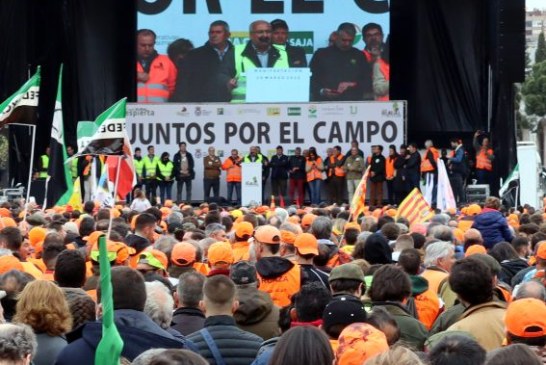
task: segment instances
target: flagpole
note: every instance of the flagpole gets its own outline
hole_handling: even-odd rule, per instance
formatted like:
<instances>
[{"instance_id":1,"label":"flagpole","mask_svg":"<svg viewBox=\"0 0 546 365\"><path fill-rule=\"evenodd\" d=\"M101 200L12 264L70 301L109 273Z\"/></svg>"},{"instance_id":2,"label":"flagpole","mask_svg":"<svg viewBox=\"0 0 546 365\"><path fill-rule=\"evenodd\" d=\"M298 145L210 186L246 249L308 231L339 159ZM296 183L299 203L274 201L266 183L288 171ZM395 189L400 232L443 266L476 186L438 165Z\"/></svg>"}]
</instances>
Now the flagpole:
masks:
<instances>
[{"instance_id":1,"label":"flagpole","mask_svg":"<svg viewBox=\"0 0 546 365\"><path fill-rule=\"evenodd\" d=\"M28 180L26 197L25 204L26 209L28 214L28 207L30 195L32 176L34 157L35 148L36 130L36 126L34 125L27 125L31 128L32 132L32 142L31 147L30 164Z\"/></svg>"},{"instance_id":2,"label":"flagpole","mask_svg":"<svg viewBox=\"0 0 546 365\"><path fill-rule=\"evenodd\" d=\"M118 158L116 170L116 174L114 186L114 206L115 206L116 202L117 192L119 182L120 172L120 168L122 160L125 156L118 156ZM110 211L109 227L108 228L107 239L111 238L110 237L111 230L113 221L113 217L112 210L114 207L112 207Z\"/></svg>"}]
</instances>

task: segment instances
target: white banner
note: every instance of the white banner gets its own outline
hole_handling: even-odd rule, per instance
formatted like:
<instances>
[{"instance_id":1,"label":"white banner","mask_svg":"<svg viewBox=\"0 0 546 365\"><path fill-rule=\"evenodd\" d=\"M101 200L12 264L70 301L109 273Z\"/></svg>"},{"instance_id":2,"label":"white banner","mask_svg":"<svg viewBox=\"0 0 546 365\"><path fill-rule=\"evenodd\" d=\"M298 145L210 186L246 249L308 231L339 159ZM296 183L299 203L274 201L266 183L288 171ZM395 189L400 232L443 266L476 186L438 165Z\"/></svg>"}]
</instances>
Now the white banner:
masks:
<instances>
[{"instance_id":1,"label":"white banner","mask_svg":"<svg viewBox=\"0 0 546 365\"><path fill-rule=\"evenodd\" d=\"M262 204L262 163L241 163L242 171L241 194L241 202L243 206L258 205Z\"/></svg>"},{"instance_id":2,"label":"white banner","mask_svg":"<svg viewBox=\"0 0 546 365\"><path fill-rule=\"evenodd\" d=\"M392 144L398 146L405 142L406 120L406 103L401 101L381 102L314 103L274 104L127 104L127 129L133 148L140 147L144 156L148 146L153 145L157 156L169 151L171 160L178 149L178 142L186 142L188 151L194 155L196 177L193 183L192 200L203 200L203 159L206 155L209 146L214 146L222 162L229 156L232 149L237 149L242 157L248 154L250 146L257 145L268 158L275 154L277 145L283 146L285 155L293 155L295 147L300 147L304 150L314 146L321 157L325 158L327 149L339 145L345 155L348 151L352 141L357 141L367 157L371 152L371 145L383 145L384 155L388 155L388 146ZM226 196L225 172L221 174L221 196ZM270 179L265 186L266 192L270 190Z\"/></svg>"}]
</instances>

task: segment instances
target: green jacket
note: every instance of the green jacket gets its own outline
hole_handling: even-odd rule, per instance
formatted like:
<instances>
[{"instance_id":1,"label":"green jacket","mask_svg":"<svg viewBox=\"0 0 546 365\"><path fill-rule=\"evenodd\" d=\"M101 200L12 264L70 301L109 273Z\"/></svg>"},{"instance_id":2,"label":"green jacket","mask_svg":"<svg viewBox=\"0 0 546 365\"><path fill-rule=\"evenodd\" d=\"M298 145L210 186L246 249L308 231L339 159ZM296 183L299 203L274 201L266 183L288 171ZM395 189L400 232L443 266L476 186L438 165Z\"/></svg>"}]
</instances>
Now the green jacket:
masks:
<instances>
[{"instance_id":1,"label":"green jacket","mask_svg":"<svg viewBox=\"0 0 546 365\"><path fill-rule=\"evenodd\" d=\"M400 330L400 341L404 344L416 351L423 351L425 342L428 337L428 332L423 324L409 314L402 304L394 302L374 302L373 306L382 307L393 316Z\"/></svg>"},{"instance_id":2,"label":"green jacket","mask_svg":"<svg viewBox=\"0 0 546 365\"><path fill-rule=\"evenodd\" d=\"M346 180L361 180L365 166L365 159L359 155L354 156L350 155L344 161L343 169L346 173Z\"/></svg>"}]
</instances>

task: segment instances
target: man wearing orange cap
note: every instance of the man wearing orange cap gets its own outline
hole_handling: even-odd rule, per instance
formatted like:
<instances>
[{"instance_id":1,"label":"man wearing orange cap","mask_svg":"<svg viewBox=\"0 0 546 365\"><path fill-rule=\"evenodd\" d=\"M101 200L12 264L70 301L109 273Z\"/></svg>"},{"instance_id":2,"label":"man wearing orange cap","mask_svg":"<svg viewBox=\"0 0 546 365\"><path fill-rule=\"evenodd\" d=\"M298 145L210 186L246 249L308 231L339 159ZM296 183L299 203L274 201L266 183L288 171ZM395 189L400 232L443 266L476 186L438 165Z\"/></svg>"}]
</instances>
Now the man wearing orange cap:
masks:
<instances>
[{"instance_id":1,"label":"man wearing orange cap","mask_svg":"<svg viewBox=\"0 0 546 365\"><path fill-rule=\"evenodd\" d=\"M527 282L532 280L536 277L539 272L546 270L546 241L542 241L537 244L538 248L535 256L536 260L535 269L532 269L524 275L522 282Z\"/></svg>"},{"instance_id":2,"label":"man wearing orange cap","mask_svg":"<svg viewBox=\"0 0 546 365\"><path fill-rule=\"evenodd\" d=\"M306 232L310 229L313 222L317 216L311 213L308 213L304 215L302 219L301 226L304 232Z\"/></svg>"},{"instance_id":3,"label":"man wearing orange cap","mask_svg":"<svg viewBox=\"0 0 546 365\"><path fill-rule=\"evenodd\" d=\"M173 278L177 278L185 272L195 270L205 275L207 275L209 271L207 266L203 263L197 260L197 247L189 242L180 242L174 245L171 255L171 265L169 268L169 275Z\"/></svg>"},{"instance_id":4,"label":"man wearing orange cap","mask_svg":"<svg viewBox=\"0 0 546 365\"><path fill-rule=\"evenodd\" d=\"M299 291L301 284L301 271L298 265L280 256L281 232L275 227L267 225L258 227L254 235L254 246L256 253L257 260L256 267L260 281L260 290L269 293L275 304L282 307L290 304L292 295Z\"/></svg>"},{"instance_id":5,"label":"man wearing orange cap","mask_svg":"<svg viewBox=\"0 0 546 365\"><path fill-rule=\"evenodd\" d=\"M314 257L318 255L318 241L311 233L302 233L296 237L294 244L297 255L297 263L299 264L301 271L301 286L311 282L316 282L329 289L328 278L328 274L316 268L313 263Z\"/></svg>"},{"instance_id":6,"label":"man wearing orange cap","mask_svg":"<svg viewBox=\"0 0 546 365\"><path fill-rule=\"evenodd\" d=\"M145 275L149 273L153 273L157 274L161 276L166 276L167 269L168 263L168 259L166 255L162 252L158 250L153 249L151 250L142 252L139 256L139 260L136 269L138 271Z\"/></svg>"},{"instance_id":7,"label":"man wearing orange cap","mask_svg":"<svg viewBox=\"0 0 546 365\"><path fill-rule=\"evenodd\" d=\"M514 301L508 306L504 322L506 329L506 337L508 344L523 344L529 346L543 361L546 356L546 304L540 300L532 298L525 298Z\"/></svg>"},{"instance_id":8,"label":"man wearing orange cap","mask_svg":"<svg viewBox=\"0 0 546 365\"><path fill-rule=\"evenodd\" d=\"M238 262L242 260L248 261L250 257L250 253L249 251L250 247L250 243L248 241L252 236L254 229L251 223L244 221L237 224L235 229L234 240L235 241L232 246L234 259L234 262Z\"/></svg>"},{"instance_id":9,"label":"man wearing orange cap","mask_svg":"<svg viewBox=\"0 0 546 365\"><path fill-rule=\"evenodd\" d=\"M217 275L224 275L229 277L230 273L230 268L234 261L233 252L230 244L226 242L216 242L209 247L208 254L208 264L210 268L208 275L210 277Z\"/></svg>"}]
</instances>

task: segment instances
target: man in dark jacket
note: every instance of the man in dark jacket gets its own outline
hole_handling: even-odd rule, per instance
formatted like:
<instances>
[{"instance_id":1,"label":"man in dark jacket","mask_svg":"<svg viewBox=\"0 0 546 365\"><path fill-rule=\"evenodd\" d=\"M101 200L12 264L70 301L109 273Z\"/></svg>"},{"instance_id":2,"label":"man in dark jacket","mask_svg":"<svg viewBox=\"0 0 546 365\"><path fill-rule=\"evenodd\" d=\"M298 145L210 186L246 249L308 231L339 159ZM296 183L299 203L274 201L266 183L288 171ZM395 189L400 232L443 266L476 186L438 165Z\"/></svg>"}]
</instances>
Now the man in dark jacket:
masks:
<instances>
[{"instance_id":1,"label":"man in dark jacket","mask_svg":"<svg viewBox=\"0 0 546 365\"><path fill-rule=\"evenodd\" d=\"M408 185L408 192L410 192L415 188L420 189L420 173L421 157L418 151L418 147L416 143L410 143L408 149L409 153L406 157L406 162L405 167L407 175Z\"/></svg>"},{"instance_id":2,"label":"man in dark jacket","mask_svg":"<svg viewBox=\"0 0 546 365\"><path fill-rule=\"evenodd\" d=\"M289 67L307 67L307 61L304 47L293 46L289 44L288 39L289 33L289 29L287 24L284 20L276 19L271 21L272 35L272 43L277 47L284 47L288 56Z\"/></svg>"},{"instance_id":3,"label":"man in dark jacket","mask_svg":"<svg viewBox=\"0 0 546 365\"><path fill-rule=\"evenodd\" d=\"M249 332L244 331L238 328L232 313L237 309L238 303L235 298L236 288L232 280L222 274L207 279L204 286L204 297L200 304L207 317L204 328L188 336L188 340L192 341L196 346L199 354L205 358L212 365L218 364L249 365L254 361L263 339Z\"/></svg>"},{"instance_id":4,"label":"man in dark jacket","mask_svg":"<svg viewBox=\"0 0 546 365\"><path fill-rule=\"evenodd\" d=\"M147 316L143 312L146 299L146 291L143 277L137 271L125 266L112 267L111 274L113 294L114 318L117 328L124 344L121 356L131 361L143 352L153 348L188 348L194 350L195 346L186 340L175 337L155 323ZM95 365L95 352L102 337L102 322L98 322L89 322L71 334L68 345L59 354L56 364L62 365L66 364ZM97 292L100 299L100 286Z\"/></svg>"},{"instance_id":5,"label":"man in dark jacket","mask_svg":"<svg viewBox=\"0 0 546 365\"><path fill-rule=\"evenodd\" d=\"M373 99L373 95L371 77L372 71L371 67L367 62L362 52L352 46L357 31L352 23L343 23L338 27L335 45L317 50L313 56L310 63L310 68L312 73L311 82L311 97L313 101L348 101L369 100Z\"/></svg>"},{"instance_id":6,"label":"man in dark jacket","mask_svg":"<svg viewBox=\"0 0 546 365\"><path fill-rule=\"evenodd\" d=\"M382 154L383 148L381 145L376 145L372 147L373 154L370 157L370 206L374 206L379 207L383 206L383 184L385 180L386 172L386 162L385 158Z\"/></svg>"},{"instance_id":7,"label":"man in dark jacket","mask_svg":"<svg viewBox=\"0 0 546 365\"><path fill-rule=\"evenodd\" d=\"M395 174L394 178L395 202L396 204L400 204L409 192L408 189L409 184L408 183L406 164L407 160L406 158L407 154L407 149L406 145L401 145L400 150L399 157L395 160L394 165Z\"/></svg>"},{"instance_id":8,"label":"man in dark jacket","mask_svg":"<svg viewBox=\"0 0 546 365\"><path fill-rule=\"evenodd\" d=\"M466 159L464 147L461 140L457 138L453 138L451 141L451 146L453 150L449 156L448 161L448 170L449 178L457 204L465 203L466 199L464 188L465 180L468 173L466 163Z\"/></svg>"},{"instance_id":9,"label":"man in dark jacket","mask_svg":"<svg viewBox=\"0 0 546 365\"><path fill-rule=\"evenodd\" d=\"M220 77L220 72L223 66L229 62L233 62L234 56L233 46L228 40L230 36L229 25L223 21L219 20L211 23L208 34L209 38L208 42L204 45L193 50L185 57L179 70L175 91L171 101L182 102L226 102L230 101L231 97L230 93L226 86L227 78Z\"/></svg>"},{"instance_id":10,"label":"man in dark jacket","mask_svg":"<svg viewBox=\"0 0 546 365\"><path fill-rule=\"evenodd\" d=\"M287 191L288 167L288 163L289 161L288 156L284 155L283 151L283 147L279 145L276 149L276 155L273 156L270 161L271 175L271 191L273 196L279 201L281 206L284 207L286 202L288 202Z\"/></svg>"},{"instance_id":11,"label":"man in dark jacket","mask_svg":"<svg viewBox=\"0 0 546 365\"><path fill-rule=\"evenodd\" d=\"M305 163L306 165L305 157L301 155L301 148L297 147L294 151L294 155L289 158L288 169L290 174L289 177L289 205L295 202L297 206L303 205L305 196L304 195L304 185L306 180ZM297 192L297 200L295 198Z\"/></svg>"},{"instance_id":12,"label":"man in dark jacket","mask_svg":"<svg viewBox=\"0 0 546 365\"><path fill-rule=\"evenodd\" d=\"M173 156L174 170L174 175L177 182L177 204L182 200L182 191L185 184L186 186L186 203L191 204L192 186L192 181L195 177L195 169L194 171L195 163L192 154L187 151L186 146L187 148L186 142L179 142L179 151Z\"/></svg>"},{"instance_id":13,"label":"man in dark jacket","mask_svg":"<svg viewBox=\"0 0 546 365\"><path fill-rule=\"evenodd\" d=\"M203 328L205 320L205 315L199 307L199 303L203 297L203 287L206 277L202 274L194 271L190 271L180 276L175 297L176 303L178 307L173 314L171 327L186 336Z\"/></svg>"}]
</instances>

